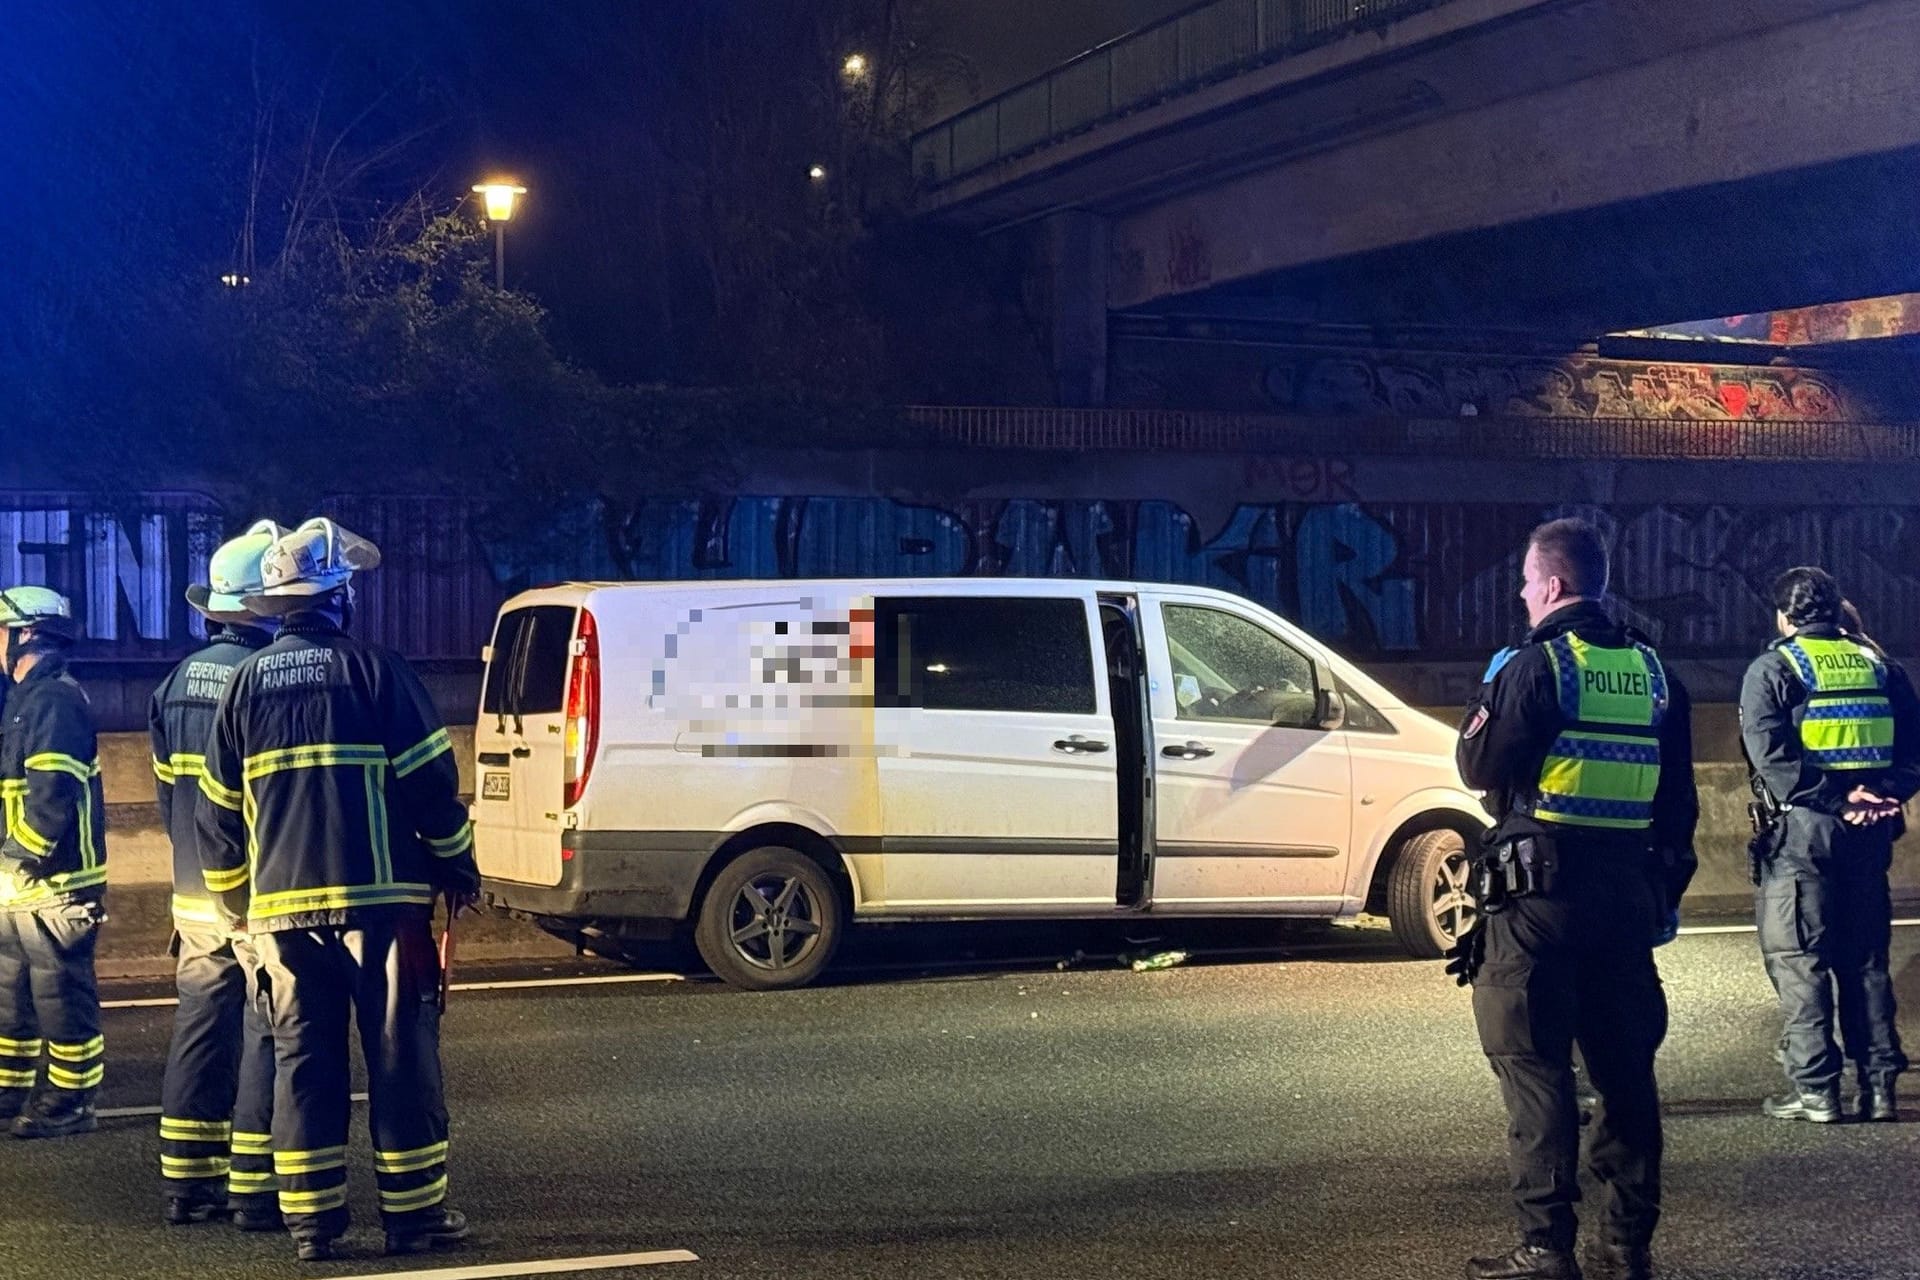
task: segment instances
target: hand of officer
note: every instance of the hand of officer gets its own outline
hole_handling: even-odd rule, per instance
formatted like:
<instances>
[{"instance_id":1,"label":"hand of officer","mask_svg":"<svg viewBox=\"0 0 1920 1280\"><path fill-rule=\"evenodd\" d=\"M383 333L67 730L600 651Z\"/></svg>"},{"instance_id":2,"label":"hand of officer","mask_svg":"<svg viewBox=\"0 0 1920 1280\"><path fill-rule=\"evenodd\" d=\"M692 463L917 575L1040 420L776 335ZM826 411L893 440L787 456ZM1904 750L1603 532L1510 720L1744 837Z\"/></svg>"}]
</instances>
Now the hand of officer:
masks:
<instances>
[{"instance_id":1,"label":"hand of officer","mask_svg":"<svg viewBox=\"0 0 1920 1280\"><path fill-rule=\"evenodd\" d=\"M1863 826L1894 817L1902 810L1900 804L1863 786L1857 786L1848 794L1847 803L1841 813L1842 819L1850 824Z\"/></svg>"},{"instance_id":2,"label":"hand of officer","mask_svg":"<svg viewBox=\"0 0 1920 1280\"><path fill-rule=\"evenodd\" d=\"M450 919L456 919L466 913L478 911L480 905L481 895L477 889L450 891L447 896L448 900Z\"/></svg>"},{"instance_id":3,"label":"hand of officer","mask_svg":"<svg viewBox=\"0 0 1920 1280\"><path fill-rule=\"evenodd\" d=\"M1653 944L1656 948L1672 942L1677 938L1680 924L1680 914L1677 906L1668 910L1664 919L1657 926Z\"/></svg>"},{"instance_id":4,"label":"hand of officer","mask_svg":"<svg viewBox=\"0 0 1920 1280\"><path fill-rule=\"evenodd\" d=\"M1457 985L1464 987L1471 985L1483 962L1485 945L1484 926L1477 922L1456 940L1454 946L1444 953L1448 961L1443 972L1453 977Z\"/></svg>"}]
</instances>

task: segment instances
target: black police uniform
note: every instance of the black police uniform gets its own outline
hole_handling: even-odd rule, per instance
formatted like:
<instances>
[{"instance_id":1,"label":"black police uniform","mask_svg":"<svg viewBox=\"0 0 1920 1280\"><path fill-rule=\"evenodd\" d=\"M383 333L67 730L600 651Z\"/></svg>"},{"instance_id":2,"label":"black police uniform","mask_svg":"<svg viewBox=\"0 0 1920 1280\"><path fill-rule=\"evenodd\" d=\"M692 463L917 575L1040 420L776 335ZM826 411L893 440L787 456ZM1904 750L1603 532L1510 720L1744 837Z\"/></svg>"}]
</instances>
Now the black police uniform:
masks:
<instances>
[{"instance_id":1,"label":"black police uniform","mask_svg":"<svg viewBox=\"0 0 1920 1280\"><path fill-rule=\"evenodd\" d=\"M1826 772L1807 761L1800 730L1808 699L1808 689L1780 649L1781 640L1755 660L1744 677L1740 706L1742 737L1750 764L1777 805L1785 806L1771 853L1758 867L1756 916L1763 961L1780 999L1784 1022L1784 1065L1787 1077L1804 1095L1835 1092L1844 1066L1834 1036L1836 1014L1844 1049L1863 1087L1891 1083L1907 1066L1895 1024L1895 998L1889 968L1891 909L1888 878L1896 821L1854 827L1838 817L1850 790L1860 785L1903 803L1920 790L1920 704L1909 678L1897 664L1886 659L1886 693L1895 726L1892 768ZM1831 640L1844 636L1833 624L1802 627L1797 636Z\"/></svg>"},{"instance_id":2,"label":"black police uniform","mask_svg":"<svg viewBox=\"0 0 1920 1280\"><path fill-rule=\"evenodd\" d=\"M319 613L296 613L273 643L243 661L233 675L209 740L199 813L204 879L228 911L244 914L266 970L277 1067L272 1133L280 1209L306 1256L317 1256L347 1225L346 1149L349 1124L349 1028L356 1015L369 1076L370 1115L379 1198L390 1250L419 1239L445 1220L447 1126L439 1061L438 960L430 930L431 905L438 892L468 893L479 887L471 836L448 736L419 680L396 654L353 639Z\"/></svg>"},{"instance_id":3,"label":"black police uniform","mask_svg":"<svg viewBox=\"0 0 1920 1280\"><path fill-rule=\"evenodd\" d=\"M104 806L94 723L86 695L69 673L64 653L46 651L9 692L4 733L0 735L0 801L5 807L5 836L0 845L0 1114L19 1113L19 1123L81 1120L91 1128L91 1100L105 1073L94 959L106 871ZM44 1049L47 1055L45 1088L30 1099Z\"/></svg>"},{"instance_id":4,"label":"black police uniform","mask_svg":"<svg viewBox=\"0 0 1920 1280\"><path fill-rule=\"evenodd\" d=\"M1667 1029L1667 1008L1652 952L1659 932L1691 876L1698 807L1691 765L1690 703L1684 687L1668 672L1666 709L1658 728L1660 766L1650 831L1616 831L1543 822L1531 815L1544 760L1559 733L1568 726L1546 644L1570 633L1593 645L1619 649L1636 641L1595 602L1578 602L1549 615L1468 703L1456 757L1466 785L1483 791L1497 824L1486 840L1489 852L1511 838L1530 835L1551 840L1551 882L1541 890L1512 900L1482 920L1484 954L1472 990L1476 1025L1509 1113L1508 1153L1513 1199L1525 1246L1570 1251L1576 1235L1580 1130L1571 1057L1577 1042L1599 1101L1591 1121L1588 1167L1605 1189L1601 1240L1622 1251L1644 1250L1659 1218L1662 1130L1653 1059Z\"/></svg>"},{"instance_id":5,"label":"black police uniform","mask_svg":"<svg viewBox=\"0 0 1920 1280\"><path fill-rule=\"evenodd\" d=\"M175 1222L195 1221L222 1207L232 1209L242 1225L270 1226L278 1223L270 1139L274 1049L257 962L226 928L201 874L196 806L215 710L236 666L272 639L260 627L218 626L210 644L180 663L154 693L149 708L149 730L159 809L173 848L173 895L178 1003L163 1083L160 1127L162 1172L172 1204L168 1217Z\"/></svg>"}]
</instances>

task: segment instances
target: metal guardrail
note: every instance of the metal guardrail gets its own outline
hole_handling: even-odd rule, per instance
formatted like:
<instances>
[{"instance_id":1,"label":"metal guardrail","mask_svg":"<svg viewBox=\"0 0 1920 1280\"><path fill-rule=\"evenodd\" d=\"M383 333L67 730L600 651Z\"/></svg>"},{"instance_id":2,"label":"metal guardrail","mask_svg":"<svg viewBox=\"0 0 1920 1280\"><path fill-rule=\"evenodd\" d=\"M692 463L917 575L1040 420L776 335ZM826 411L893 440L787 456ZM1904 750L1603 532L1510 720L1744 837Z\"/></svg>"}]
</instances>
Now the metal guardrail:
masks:
<instances>
[{"instance_id":1,"label":"metal guardrail","mask_svg":"<svg viewBox=\"0 0 1920 1280\"><path fill-rule=\"evenodd\" d=\"M1920 461L1920 424L1533 418L1338 419L1156 410L911 406L903 412L939 442L976 447L1065 450L1183 450L1296 454L1352 454L1605 460L1806 461Z\"/></svg>"},{"instance_id":2,"label":"metal guardrail","mask_svg":"<svg viewBox=\"0 0 1920 1280\"><path fill-rule=\"evenodd\" d=\"M912 141L912 170L921 182L934 187L1018 154L1038 148L1140 108L1192 90L1252 67L1439 3L1444 0L1211 0L1197 7L1105 43L1048 72L917 134Z\"/></svg>"}]
</instances>

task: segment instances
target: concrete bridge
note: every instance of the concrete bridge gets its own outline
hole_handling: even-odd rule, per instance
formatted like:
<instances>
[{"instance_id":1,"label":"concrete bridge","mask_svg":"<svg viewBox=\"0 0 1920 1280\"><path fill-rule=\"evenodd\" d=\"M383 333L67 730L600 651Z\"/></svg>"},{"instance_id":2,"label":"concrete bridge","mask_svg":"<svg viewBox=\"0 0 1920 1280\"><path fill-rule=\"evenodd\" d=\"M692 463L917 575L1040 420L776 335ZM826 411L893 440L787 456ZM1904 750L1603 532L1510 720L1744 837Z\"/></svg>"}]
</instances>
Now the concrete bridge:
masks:
<instances>
[{"instance_id":1,"label":"concrete bridge","mask_svg":"<svg viewBox=\"0 0 1920 1280\"><path fill-rule=\"evenodd\" d=\"M1062 402L1103 402L1109 315L1210 317L1343 324L1441 323L1512 328L1579 339L1664 319L1728 315L1920 287L1920 220L1904 216L1920 174L1920 0L1215 0L1178 18L1110 43L919 135L914 150L925 219L983 233L1032 237L1047 284Z\"/></svg>"}]
</instances>

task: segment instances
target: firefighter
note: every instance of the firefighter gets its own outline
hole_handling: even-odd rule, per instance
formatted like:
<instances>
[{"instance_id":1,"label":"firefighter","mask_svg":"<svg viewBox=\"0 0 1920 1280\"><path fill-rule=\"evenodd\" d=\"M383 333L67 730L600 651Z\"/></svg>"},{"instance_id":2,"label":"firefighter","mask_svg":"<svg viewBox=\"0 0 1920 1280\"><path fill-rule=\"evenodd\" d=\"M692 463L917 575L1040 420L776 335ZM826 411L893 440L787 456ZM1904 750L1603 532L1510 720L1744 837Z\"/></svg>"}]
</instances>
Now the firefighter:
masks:
<instances>
[{"instance_id":1,"label":"firefighter","mask_svg":"<svg viewBox=\"0 0 1920 1280\"><path fill-rule=\"evenodd\" d=\"M186 599L211 625L209 644L180 663L154 693L148 714L159 810L174 849L172 910L178 1003L162 1091L161 1169L167 1194L165 1221L180 1226L227 1215L242 1230L279 1230L283 1224L275 1201L269 1129L273 1086L273 1046L255 961L243 934L228 932L202 878L195 804L214 712L237 664L272 640L278 621L247 612L242 599L261 590L261 558L285 529L264 519L216 550L209 563L209 584L189 587Z\"/></svg>"},{"instance_id":2,"label":"firefighter","mask_svg":"<svg viewBox=\"0 0 1920 1280\"><path fill-rule=\"evenodd\" d=\"M0 742L0 801L4 802L5 833L0 845L0 1111L15 1138L51 1138L91 1132L96 1128L93 1099L105 1072L94 958L106 876L104 809L95 727L87 697L68 670L68 655L77 636L67 599L45 587L21 586L0 591L0 663L12 682ZM44 1084L35 1089L43 1047L47 1056Z\"/></svg>"},{"instance_id":3,"label":"firefighter","mask_svg":"<svg viewBox=\"0 0 1920 1280\"><path fill-rule=\"evenodd\" d=\"M1691 843L1699 812L1691 765L1690 708L1686 692L1650 646L1604 611L1608 558L1597 532L1583 521L1562 519L1535 529L1524 557L1522 596L1531 630L1523 646L1496 656L1463 721L1456 757L1467 785L1484 791L1494 819L1475 872L1483 921L1458 944L1450 970L1472 981L1475 1022L1509 1114L1508 1163L1521 1243L1508 1254L1471 1259L1466 1274L1479 1280L1572 1280L1582 1274L1574 1256L1580 1132L1572 1054L1577 1043L1595 1094L1587 1164L1604 1191L1597 1230L1590 1231L1585 1274L1591 1280L1642 1280L1651 1274L1650 1243L1659 1214L1662 1128L1653 1060L1667 1028L1667 1009L1652 951L1677 930L1677 905L1696 865Z\"/></svg>"},{"instance_id":4,"label":"firefighter","mask_svg":"<svg viewBox=\"0 0 1920 1280\"><path fill-rule=\"evenodd\" d=\"M348 635L354 611L353 574L379 564L373 545L324 518L309 521L273 544L263 559L261 592L245 599L247 609L281 618L279 637L238 665L216 715L200 787L201 856L205 883L235 927L243 916L265 973L277 1067L271 1140L279 1206L302 1261L327 1260L348 1224L349 1036L356 1014L368 1070L374 1165L388 1254L407 1254L455 1244L469 1233L465 1217L446 1204L448 1128L439 1063L438 961L430 929L433 902L443 892L456 912L476 902L479 880L449 737L418 677L394 654Z\"/></svg>"},{"instance_id":5,"label":"firefighter","mask_svg":"<svg viewBox=\"0 0 1920 1280\"><path fill-rule=\"evenodd\" d=\"M1904 829L1900 805L1920 789L1920 702L1905 671L1856 630L1847 629L1846 603L1832 576L1805 565L1783 573L1772 588L1779 638L1747 669L1740 702L1742 737L1757 799L1754 871L1758 933L1764 964L1780 1000L1784 1024L1780 1055L1790 1088L1762 1102L1765 1115L1827 1124L1843 1118L1839 1093L1844 1059L1834 1036L1836 1021L1859 1086L1862 1120L1897 1120L1896 1079L1907 1065L1895 1022L1895 997L1889 967L1891 908L1888 877L1893 839Z\"/></svg>"}]
</instances>

